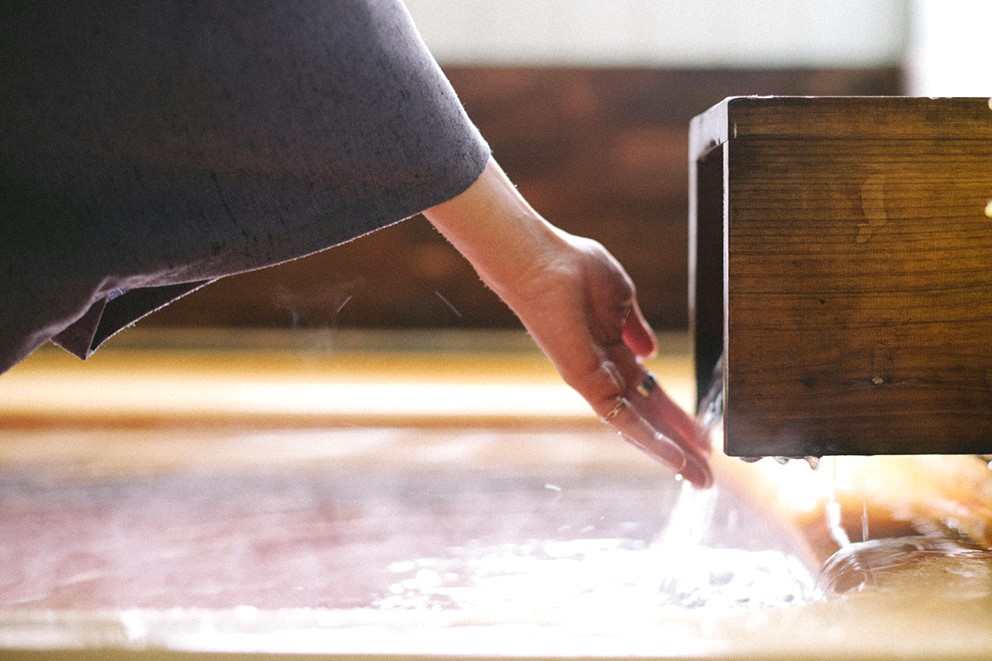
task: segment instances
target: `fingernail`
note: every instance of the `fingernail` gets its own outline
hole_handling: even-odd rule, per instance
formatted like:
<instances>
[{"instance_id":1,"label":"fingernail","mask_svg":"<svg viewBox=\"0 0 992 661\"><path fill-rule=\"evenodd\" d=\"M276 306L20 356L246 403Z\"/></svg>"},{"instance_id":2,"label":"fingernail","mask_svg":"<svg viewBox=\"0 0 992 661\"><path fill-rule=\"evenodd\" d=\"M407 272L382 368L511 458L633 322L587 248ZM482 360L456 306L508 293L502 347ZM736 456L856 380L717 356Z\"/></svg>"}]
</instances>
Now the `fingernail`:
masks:
<instances>
[{"instance_id":1,"label":"fingernail","mask_svg":"<svg viewBox=\"0 0 992 661\"><path fill-rule=\"evenodd\" d=\"M680 474L686 479L690 481L696 488L701 489L709 488L713 483L713 475L706 462L702 459L690 453L686 453L686 464Z\"/></svg>"}]
</instances>

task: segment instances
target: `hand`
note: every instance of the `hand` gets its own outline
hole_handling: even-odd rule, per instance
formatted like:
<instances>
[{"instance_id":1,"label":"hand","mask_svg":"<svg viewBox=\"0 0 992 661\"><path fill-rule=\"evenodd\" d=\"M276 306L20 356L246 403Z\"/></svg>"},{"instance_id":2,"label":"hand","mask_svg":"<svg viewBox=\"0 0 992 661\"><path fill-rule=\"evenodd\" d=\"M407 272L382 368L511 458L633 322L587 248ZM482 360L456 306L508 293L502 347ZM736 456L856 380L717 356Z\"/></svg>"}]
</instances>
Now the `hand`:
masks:
<instances>
[{"instance_id":1,"label":"hand","mask_svg":"<svg viewBox=\"0 0 992 661\"><path fill-rule=\"evenodd\" d=\"M537 214L524 200L492 159L479 179L460 196L426 211L425 215L473 265L484 281L511 307L568 384L587 400L595 412L629 441L676 470L698 487L708 487L713 481L706 458L710 450L705 436L695 421L670 400L656 383L652 388L640 359L655 352L655 339L637 304L634 286L622 266L598 243L560 231Z\"/></svg>"},{"instance_id":2,"label":"hand","mask_svg":"<svg viewBox=\"0 0 992 661\"><path fill-rule=\"evenodd\" d=\"M503 296L567 383L586 399L599 416L630 442L671 467L700 488L712 484L712 476L706 460L710 450L707 438L697 423L671 400L641 364L640 359L652 355L656 349L655 339L638 306L634 286L620 264L599 243L556 230L562 244L543 263L523 273Z\"/></svg>"}]
</instances>

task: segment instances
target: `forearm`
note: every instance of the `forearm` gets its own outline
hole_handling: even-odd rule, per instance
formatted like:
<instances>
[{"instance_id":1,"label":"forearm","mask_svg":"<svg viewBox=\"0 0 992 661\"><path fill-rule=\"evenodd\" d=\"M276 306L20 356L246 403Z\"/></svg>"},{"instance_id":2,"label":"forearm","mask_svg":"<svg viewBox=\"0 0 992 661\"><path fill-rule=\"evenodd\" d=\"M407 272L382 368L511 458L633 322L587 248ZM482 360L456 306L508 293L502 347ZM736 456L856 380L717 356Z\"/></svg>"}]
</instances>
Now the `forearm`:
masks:
<instances>
[{"instance_id":1,"label":"forearm","mask_svg":"<svg viewBox=\"0 0 992 661\"><path fill-rule=\"evenodd\" d=\"M542 218L517 191L492 158L477 181L462 194L425 212L429 221L468 259L486 284L510 306L568 384L578 391L596 412L632 442L703 487L712 480L704 456L708 445L694 423L659 390L638 361L655 350L654 336L638 307L634 285L620 264L599 243L561 231Z\"/></svg>"},{"instance_id":2,"label":"forearm","mask_svg":"<svg viewBox=\"0 0 992 661\"><path fill-rule=\"evenodd\" d=\"M496 162L491 158L477 181L459 196L425 211L424 215L473 266L486 284L511 305L516 285L535 270L546 266L547 262L564 247L560 232L538 214L520 194Z\"/></svg>"}]
</instances>

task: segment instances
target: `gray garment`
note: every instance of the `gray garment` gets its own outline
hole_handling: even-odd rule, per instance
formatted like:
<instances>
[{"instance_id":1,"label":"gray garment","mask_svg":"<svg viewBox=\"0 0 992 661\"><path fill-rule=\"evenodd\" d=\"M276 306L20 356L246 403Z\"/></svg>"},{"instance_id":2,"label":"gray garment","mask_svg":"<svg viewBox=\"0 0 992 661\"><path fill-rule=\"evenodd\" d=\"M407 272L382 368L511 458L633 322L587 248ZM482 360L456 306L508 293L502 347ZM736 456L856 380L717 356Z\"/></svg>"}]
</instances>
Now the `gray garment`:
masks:
<instances>
[{"instance_id":1,"label":"gray garment","mask_svg":"<svg viewBox=\"0 0 992 661\"><path fill-rule=\"evenodd\" d=\"M27 1L0 5L0 368L3 372L52 337L81 357L89 354L103 339L150 311L213 279L270 265L318 251L393 223L457 195L479 177L490 152L423 44L400 0L156 0L152 2Z\"/></svg>"}]
</instances>

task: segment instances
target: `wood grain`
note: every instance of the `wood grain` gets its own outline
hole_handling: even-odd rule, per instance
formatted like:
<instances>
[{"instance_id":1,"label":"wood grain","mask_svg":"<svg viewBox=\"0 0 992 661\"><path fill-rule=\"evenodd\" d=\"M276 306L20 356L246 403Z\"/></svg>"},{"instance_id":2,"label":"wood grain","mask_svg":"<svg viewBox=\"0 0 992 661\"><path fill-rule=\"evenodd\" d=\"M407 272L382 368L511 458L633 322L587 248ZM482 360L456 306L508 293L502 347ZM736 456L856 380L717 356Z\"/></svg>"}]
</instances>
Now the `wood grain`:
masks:
<instances>
[{"instance_id":1,"label":"wood grain","mask_svg":"<svg viewBox=\"0 0 992 661\"><path fill-rule=\"evenodd\" d=\"M738 455L786 455L940 453L989 453L992 448L992 227L983 210L992 194L992 114L985 99L752 99L730 102L728 111L725 241L725 434L728 453ZM765 124L761 104L770 110Z\"/></svg>"}]
</instances>

